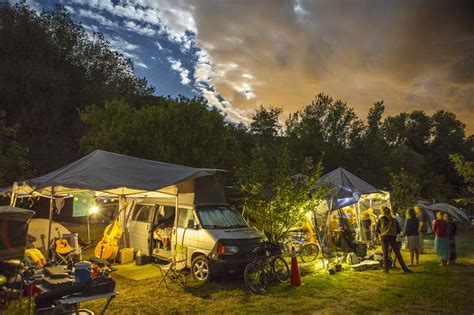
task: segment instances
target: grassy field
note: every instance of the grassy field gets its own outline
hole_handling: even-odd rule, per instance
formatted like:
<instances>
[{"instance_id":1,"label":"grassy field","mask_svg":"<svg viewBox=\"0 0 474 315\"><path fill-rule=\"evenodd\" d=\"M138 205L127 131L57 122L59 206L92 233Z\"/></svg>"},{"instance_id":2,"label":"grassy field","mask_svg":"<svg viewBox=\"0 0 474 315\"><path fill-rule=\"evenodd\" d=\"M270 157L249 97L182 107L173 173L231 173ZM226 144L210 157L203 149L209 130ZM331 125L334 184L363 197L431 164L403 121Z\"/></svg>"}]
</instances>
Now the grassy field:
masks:
<instances>
[{"instance_id":1,"label":"grassy field","mask_svg":"<svg viewBox=\"0 0 474 315\"><path fill-rule=\"evenodd\" d=\"M439 261L431 251L421 256L421 266L413 268L414 273L407 276L398 270L385 275L381 270L360 272L344 271L333 276L321 274L303 276L304 286L294 288L286 284L275 286L264 296L250 294L241 279L209 284L192 283L185 289L178 288L170 290L158 286L158 278L140 281L136 281L116 276L119 295L110 306L109 314L146 314L194 312L205 313L346 313L443 313L472 314L474 310L474 229L469 231L458 238L459 265L443 268L439 266ZM98 311L102 303L90 303L85 306ZM403 252L406 259L409 253Z\"/></svg>"},{"instance_id":2,"label":"grassy field","mask_svg":"<svg viewBox=\"0 0 474 315\"><path fill-rule=\"evenodd\" d=\"M357 272L346 270L331 277L324 272L303 276L304 285L300 287L292 287L285 283L272 287L266 295L257 295L249 293L242 279L229 280L206 284L191 283L186 289L178 288L170 290L158 286L159 278L137 281L114 275L119 294L109 307L108 314L157 314L180 313L345 313L435 313L474 314L474 229L469 230L458 238L459 265L444 268L439 266L439 261L431 250L421 256L421 266L413 268L414 273L407 275L396 269L387 275L380 270ZM105 300L80 305L99 313ZM404 251L404 256L408 259L408 252ZM15 306L9 310L14 313Z\"/></svg>"}]
</instances>

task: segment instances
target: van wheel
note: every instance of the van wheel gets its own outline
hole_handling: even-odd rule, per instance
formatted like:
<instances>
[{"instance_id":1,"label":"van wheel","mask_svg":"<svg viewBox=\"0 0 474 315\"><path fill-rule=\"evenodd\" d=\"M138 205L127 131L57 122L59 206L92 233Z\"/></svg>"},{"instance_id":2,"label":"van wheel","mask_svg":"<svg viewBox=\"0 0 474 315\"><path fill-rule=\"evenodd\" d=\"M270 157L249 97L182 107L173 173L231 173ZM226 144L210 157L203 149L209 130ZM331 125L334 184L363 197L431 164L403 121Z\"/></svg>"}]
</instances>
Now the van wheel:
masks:
<instances>
[{"instance_id":1,"label":"van wheel","mask_svg":"<svg viewBox=\"0 0 474 315\"><path fill-rule=\"evenodd\" d=\"M210 281L211 277L210 267L208 259L204 256L201 256L203 255L195 257L192 261L191 268L191 272L194 279L200 282L203 282Z\"/></svg>"}]
</instances>

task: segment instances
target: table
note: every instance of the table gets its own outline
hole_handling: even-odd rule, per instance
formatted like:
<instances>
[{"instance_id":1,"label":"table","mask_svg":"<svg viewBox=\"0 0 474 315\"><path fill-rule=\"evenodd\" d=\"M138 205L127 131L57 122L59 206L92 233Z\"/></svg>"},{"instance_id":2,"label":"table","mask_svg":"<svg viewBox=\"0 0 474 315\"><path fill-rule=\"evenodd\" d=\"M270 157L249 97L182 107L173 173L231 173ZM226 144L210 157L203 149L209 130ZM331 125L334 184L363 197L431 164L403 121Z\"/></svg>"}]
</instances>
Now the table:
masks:
<instances>
[{"instance_id":1,"label":"table","mask_svg":"<svg viewBox=\"0 0 474 315\"><path fill-rule=\"evenodd\" d=\"M86 309L79 309L79 305L80 303L89 301L103 298L107 298L106 303L100 314L104 314L110 304L117 294L116 290L108 293L84 296L78 296L72 295L66 298L61 298L56 301L56 306L69 307L73 310L64 312L61 314L79 314L80 311L85 312L90 312L90 314L94 314Z\"/></svg>"}]
</instances>

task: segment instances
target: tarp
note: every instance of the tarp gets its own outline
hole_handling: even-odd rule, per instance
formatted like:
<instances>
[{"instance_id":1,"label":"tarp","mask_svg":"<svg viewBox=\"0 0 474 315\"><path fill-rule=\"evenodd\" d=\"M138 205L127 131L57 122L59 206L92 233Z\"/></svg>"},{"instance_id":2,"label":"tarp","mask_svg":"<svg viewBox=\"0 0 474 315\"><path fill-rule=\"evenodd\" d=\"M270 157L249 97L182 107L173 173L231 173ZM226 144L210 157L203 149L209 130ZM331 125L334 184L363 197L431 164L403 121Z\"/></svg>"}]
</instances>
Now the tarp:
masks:
<instances>
[{"instance_id":1,"label":"tarp","mask_svg":"<svg viewBox=\"0 0 474 315\"><path fill-rule=\"evenodd\" d=\"M28 226L29 221L34 216L34 211L19 208L3 206L4 207L0 207L0 261L12 259L23 259L26 242Z\"/></svg>"},{"instance_id":2,"label":"tarp","mask_svg":"<svg viewBox=\"0 0 474 315\"><path fill-rule=\"evenodd\" d=\"M343 168L338 168L322 176L318 182L317 186L328 186L332 188L330 193L326 196L327 209L332 210L339 209L353 204L358 202L361 196L365 194L382 193L381 191Z\"/></svg>"},{"instance_id":3,"label":"tarp","mask_svg":"<svg viewBox=\"0 0 474 315\"><path fill-rule=\"evenodd\" d=\"M195 168L126 156L101 150L97 150L86 156L51 173L19 183L14 184L12 192L20 195L36 193L47 196L51 195L54 187L54 195L74 193L86 191L98 191L116 195L132 195L147 191L158 191L170 194L177 194L174 185L184 181L212 175L225 171L213 169Z\"/></svg>"}]
</instances>

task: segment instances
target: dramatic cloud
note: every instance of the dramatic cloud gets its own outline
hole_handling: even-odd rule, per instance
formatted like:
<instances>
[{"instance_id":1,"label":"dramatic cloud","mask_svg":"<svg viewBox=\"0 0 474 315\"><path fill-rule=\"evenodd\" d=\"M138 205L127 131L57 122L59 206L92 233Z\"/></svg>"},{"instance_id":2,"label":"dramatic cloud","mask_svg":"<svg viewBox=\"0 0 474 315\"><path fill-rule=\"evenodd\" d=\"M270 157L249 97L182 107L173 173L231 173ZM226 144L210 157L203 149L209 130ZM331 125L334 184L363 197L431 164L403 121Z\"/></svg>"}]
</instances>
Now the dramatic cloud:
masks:
<instances>
[{"instance_id":1,"label":"dramatic cloud","mask_svg":"<svg viewBox=\"0 0 474 315\"><path fill-rule=\"evenodd\" d=\"M261 104L279 106L288 114L301 108L312 100L316 94L323 92L348 102L362 119L375 101L385 100L388 115L420 109L430 113L441 108L452 111L467 124L469 133L474 132L474 6L472 1L405 0L401 1L361 1L333 0L311 1L301 0L285 1L263 0L258 1L180 0L71 0L75 10L98 23L107 26L111 16L121 20L120 25L136 34L151 37L153 46L169 61L173 71L179 72L181 84L191 86L211 104L226 113L229 119L247 122L257 105ZM165 41L178 46L177 52L162 48ZM130 54L134 50L124 50ZM85 11L94 11L95 15Z\"/></svg>"},{"instance_id":2,"label":"dramatic cloud","mask_svg":"<svg viewBox=\"0 0 474 315\"><path fill-rule=\"evenodd\" d=\"M179 73L181 80L181 84L186 85L190 83L189 74L189 70L186 69L182 67L182 65L180 61L175 59L171 57L168 57L167 59L171 66L172 70L173 70Z\"/></svg>"},{"instance_id":3,"label":"dramatic cloud","mask_svg":"<svg viewBox=\"0 0 474 315\"><path fill-rule=\"evenodd\" d=\"M214 61L212 82L220 94L236 107L244 109L254 107L261 103L283 107L286 113L294 111L309 103L316 93L325 92L336 98L341 98L353 106L361 117L365 117L372 103L381 99L385 100L388 114L421 109L431 112L438 109L453 110L473 130L474 113L473 94L474 83L473 74L474 30L472 5L460 2L414 1L353 2L347 1L305 1L285 2L267 1L245 2L225 2L205 0L195 6L194 15L198 31L197 38L198 46L204 48Z\"/></svg>"}]
</instances>

